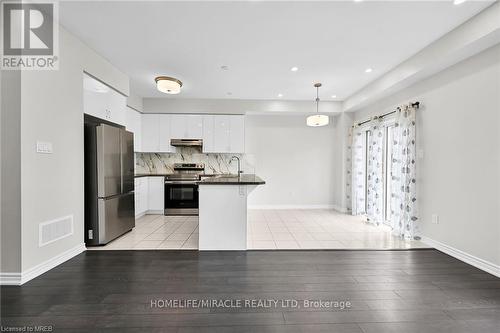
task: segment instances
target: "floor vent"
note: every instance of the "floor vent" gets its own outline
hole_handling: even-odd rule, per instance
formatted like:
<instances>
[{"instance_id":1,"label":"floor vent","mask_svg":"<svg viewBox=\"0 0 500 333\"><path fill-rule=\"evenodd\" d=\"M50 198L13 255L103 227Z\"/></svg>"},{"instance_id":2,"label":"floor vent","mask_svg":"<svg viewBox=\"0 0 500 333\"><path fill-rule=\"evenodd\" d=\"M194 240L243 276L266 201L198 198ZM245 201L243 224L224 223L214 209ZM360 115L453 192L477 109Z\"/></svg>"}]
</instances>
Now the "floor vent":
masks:
<instances>
[{"instance_id":1,"label":"floor vent","mask_svg":"<svg viewBox=\"0 0 500 333\"><path fill-rule=\"evenodd\" d=\"M40 247L64 238L69 236L73 234L73 215L69 215L50 221L40 223L39 228L39 245Z\"/></svg>"}]
</instances>

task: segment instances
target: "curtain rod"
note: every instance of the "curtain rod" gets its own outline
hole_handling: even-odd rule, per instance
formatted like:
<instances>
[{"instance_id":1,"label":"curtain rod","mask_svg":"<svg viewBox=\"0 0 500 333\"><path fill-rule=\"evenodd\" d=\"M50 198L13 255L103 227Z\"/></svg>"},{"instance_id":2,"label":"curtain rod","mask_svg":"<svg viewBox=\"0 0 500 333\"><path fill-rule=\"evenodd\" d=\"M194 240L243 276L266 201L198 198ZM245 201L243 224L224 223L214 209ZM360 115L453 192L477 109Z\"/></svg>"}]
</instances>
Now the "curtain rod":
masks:
<instances>
[{"instance_id":1,"label":"curtain rod","mask_svg":"<svg viewBox=\"0 0 500 333\"><path fill-rule=\"evenodd\" d=\"M399 110L400 110L400 107L399 107L392 111L386 113L379 116L376 116L361 122L355 123L353 126L353 127L358 126L360 126L367 123L371 121L375 118L382 118L395 113ZM418 100L417 102L411 103L410 104L411 106L416 108L417 110L419 107L420 103Z\"/></svg>"}]
</instances>

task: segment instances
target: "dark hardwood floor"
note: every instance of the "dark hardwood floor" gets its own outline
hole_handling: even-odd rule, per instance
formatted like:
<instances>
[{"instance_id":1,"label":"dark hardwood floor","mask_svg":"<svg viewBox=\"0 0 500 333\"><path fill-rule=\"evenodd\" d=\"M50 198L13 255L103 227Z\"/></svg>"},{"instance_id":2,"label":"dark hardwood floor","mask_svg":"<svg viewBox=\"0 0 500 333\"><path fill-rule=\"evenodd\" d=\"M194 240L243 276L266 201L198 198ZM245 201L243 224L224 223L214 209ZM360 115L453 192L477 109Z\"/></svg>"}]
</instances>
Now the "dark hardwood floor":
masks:
<instances>
[{"instance_id":1,"label":"dark hardwood floor","mask_svg":"<svg viewBox=\"0 0 500 333\"><path fill-rule=\"evenodd\" d=\"M52 325L54 332L330 332L433 332L500 332L500 279L435 250L416 250L412 251L263 251L229 252L165 251L88 251L20 287L1 287L1 321L3 327L43 325ZM236 308L190 308L152 307L150 302L173 299L220 300L230 299L234 301L249 299L297 300L301 308L280 306L269 308L240 307ZM351 308L305 308L302 300L349 301Z\"/></svg>"}]
</instances>

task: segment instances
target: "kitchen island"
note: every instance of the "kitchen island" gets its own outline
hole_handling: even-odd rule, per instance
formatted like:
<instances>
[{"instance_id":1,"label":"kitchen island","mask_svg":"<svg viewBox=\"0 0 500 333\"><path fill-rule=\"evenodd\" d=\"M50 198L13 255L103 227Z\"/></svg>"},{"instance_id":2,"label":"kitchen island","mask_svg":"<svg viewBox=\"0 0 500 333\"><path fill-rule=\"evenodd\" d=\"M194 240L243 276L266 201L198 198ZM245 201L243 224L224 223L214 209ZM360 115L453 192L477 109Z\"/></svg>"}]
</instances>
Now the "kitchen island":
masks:
<instances>
[{"instance_id":1,"label":"kitchen island","mask_svg":"<svg viewBox=\"0 0 500 333\"><path fill-rule=\"evenodd\" d=\"M257 186L265 184L263 180L257 176L252 174L243 174L239 176L221 176L205 178L198 182L199 188L199 250L247 250L247 202L248 194L252 192Z\"/></svg>"}]
</instances>

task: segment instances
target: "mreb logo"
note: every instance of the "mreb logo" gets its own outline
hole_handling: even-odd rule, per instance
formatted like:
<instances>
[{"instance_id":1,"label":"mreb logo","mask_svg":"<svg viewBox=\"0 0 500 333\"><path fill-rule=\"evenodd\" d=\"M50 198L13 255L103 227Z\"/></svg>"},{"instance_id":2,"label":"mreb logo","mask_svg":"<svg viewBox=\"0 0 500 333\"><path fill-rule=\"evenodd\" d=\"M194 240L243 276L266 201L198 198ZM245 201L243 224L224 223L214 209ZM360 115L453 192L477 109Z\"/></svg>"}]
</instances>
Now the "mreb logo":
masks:
<instances>
[{"instance_id":1,"label":"mreb logo","mask_svg":"<svg viewBox=\"0 0 500 333\"><path fill-rule=\"evenodd\" d=\"M57 33L58 31L56 3L44 2L12 2L6 1L2 3L2 25L3 29L2 38L2 69L56 69L55 66L57 59Z\"/></svg>"}]
</instances>

